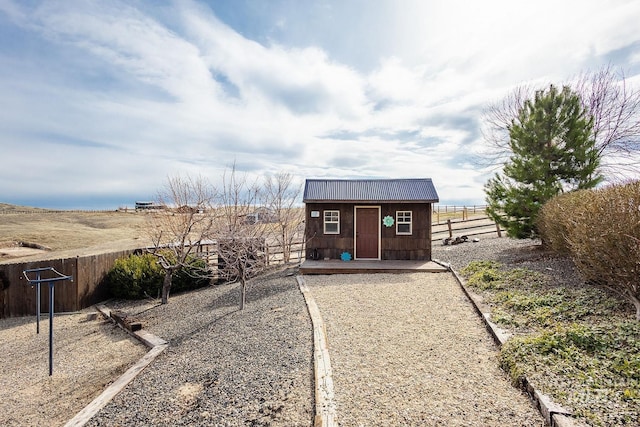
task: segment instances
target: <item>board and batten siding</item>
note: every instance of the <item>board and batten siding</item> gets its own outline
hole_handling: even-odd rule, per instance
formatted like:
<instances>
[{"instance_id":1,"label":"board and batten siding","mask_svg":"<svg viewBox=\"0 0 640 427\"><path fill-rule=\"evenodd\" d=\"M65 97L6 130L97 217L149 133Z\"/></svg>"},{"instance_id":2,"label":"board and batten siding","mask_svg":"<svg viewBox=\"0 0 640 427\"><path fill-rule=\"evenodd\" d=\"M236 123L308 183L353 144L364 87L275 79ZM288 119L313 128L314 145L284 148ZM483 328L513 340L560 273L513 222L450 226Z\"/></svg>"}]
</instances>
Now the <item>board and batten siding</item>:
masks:
<instances>
[{"instance_id":1,"label":"board and batten siding","mask_svg":"<svg viewBox=\"0 0 640 427\"><path fill-rule=\"evenodd\" d=\"M317 249L319 259L340 259L342 252L348 252L354 256L354 216L355 206L362 207L380 207L381 247L381 260L431 260L431 225L432 205L428 203L321 203L307 202L305 215L306 258L310 260ZM412 235L397 235L395 223L392 227L385 227L382 223L382 218L388 215L396 219L396 211L413 211ZM323 225L324 210L340 210L340 234L324 234ZM319 217L311 218L311 211L319 211Z\"/></svg>"}]
</instances>

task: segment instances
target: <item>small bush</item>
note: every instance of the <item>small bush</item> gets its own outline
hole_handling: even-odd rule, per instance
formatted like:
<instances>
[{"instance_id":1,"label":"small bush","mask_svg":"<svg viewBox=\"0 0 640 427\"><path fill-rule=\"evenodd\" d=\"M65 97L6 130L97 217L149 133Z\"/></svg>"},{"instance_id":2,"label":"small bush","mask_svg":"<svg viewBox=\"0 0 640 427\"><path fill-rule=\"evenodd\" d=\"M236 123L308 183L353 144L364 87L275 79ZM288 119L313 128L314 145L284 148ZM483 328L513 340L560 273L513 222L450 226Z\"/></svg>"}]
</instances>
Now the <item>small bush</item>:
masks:
<instances>
[{"instance_id":1,"label":"small bush","mask_svg":"<svg viewBox=\"0 0 640 427\"><path fill-rule=\"evenodd\" d=\"M210 283L209 272L206 262L199 258L192 256L187 259L187 264L184 266L173 276L171 292L173 293L195 289L208 285Z\"/></svg>"},{"instance_id":2,"label":"small bush","mask_svg":"<svg viewBox=\"0 0 640 427\"><path fill-rule=\"evenodd\" d=\"M155 298L159 296L163 283L165 272L158 263L155 255L149 253L140 255L132 255L116 260L114 266L108 273L106 278L111 293L115 298L136 299L147 297ZM205 261L194 256L187 259L187 263L173 275L171 292L179 292L195 289L207 285L209 282L207 265ZM164 254L170 259L172 254Z\"/></svg>"},{"instance_id":3,"label":"small bush","mask_svg":"<svg viewBox=\"0 0 640 427\"><path fill-rule=\"evenodd\" d=\"M595 196L591 205L581 213L580 219L569 232L568 240L572 255L579 271L587 280L611 288L632 302L636 308L636 318L640 321L640 265L638 261L640 257L640 180L631 184L611 186L594 192Z\"/></svg>"},{"instance_id":4,"label":"small bush","mask_svg":"<svg viewBox=\"0 0 640 427\"><path fill-rule=\"evenodd\" d=\"M142 298L146 295L155 297L162 285L164 274L163 270L157 263L156 257L152 254L132 255L116 260L114 266L107 274L106 279L111 293L115 298L134 299Z\"/></svg>"},{"instance_id":5,"label":"small bush","mask_svg":"<svg viewBox=\"0 0 640 427\"><path fill-rule=\"evenodd\" d=\"M570 255L570 248L567 240L570 228L573 226L577 213L587 208L590 203L593 196L593 190L581 190L559 195L550 200L544 204L537 219L536 226L544 246L561 255Z\"/></svg>"}]
</instances>

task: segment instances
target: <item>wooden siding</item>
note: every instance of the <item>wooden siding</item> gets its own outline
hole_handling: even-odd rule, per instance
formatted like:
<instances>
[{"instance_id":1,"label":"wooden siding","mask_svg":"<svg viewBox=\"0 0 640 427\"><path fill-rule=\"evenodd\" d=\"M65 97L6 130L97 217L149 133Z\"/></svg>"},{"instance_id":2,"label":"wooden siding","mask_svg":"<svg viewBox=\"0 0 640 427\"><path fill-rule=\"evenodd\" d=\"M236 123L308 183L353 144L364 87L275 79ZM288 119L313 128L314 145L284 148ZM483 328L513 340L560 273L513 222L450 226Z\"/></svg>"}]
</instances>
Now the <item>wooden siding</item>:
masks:
<instances>
[{"instance_id":1,"label":"wooden siding","mask_svg":"<svg viewBox=\"0 0 640 427\"><path fill-rule=\"evenodd\" d=\"M312 259L314 253L317 249L319 259L340 259L342 252L349 252L353 257L354 251L354 206L380 206L381 220L387 215L392 216L395 221L396 211L413 211L412 235L396 235L396 226L386 227L381 224L381 260L431 260L431 204L425 203L373 203L369 204L337 203L306 203L305 234L307 240L306 253L306 259ZM324 210L340 210L340 234L324 235L323 230L323 214ZM319 217L311 218L311 211L319 211Z\"/></svg>"},{"instance_id":2,"label":"wooden siding","mask_svg":"<svg viewBox=\"0 0 640 427\"><path fill-rule=\"evenodd\" d=\"M0 318L32 315L36 315L36 288L29 285L23 274L23 270L46 267L53 267L62 274L73 276L73 281L62 281L54 284L54 312L72 312L85 308L108 298L109 294L104 278L113 265L116 259L135 253L135 249L88 256L7 264L0 264ZM41 312L49 312L49 291L47 283L41 285Z\"/></svg>"}]
</instances>

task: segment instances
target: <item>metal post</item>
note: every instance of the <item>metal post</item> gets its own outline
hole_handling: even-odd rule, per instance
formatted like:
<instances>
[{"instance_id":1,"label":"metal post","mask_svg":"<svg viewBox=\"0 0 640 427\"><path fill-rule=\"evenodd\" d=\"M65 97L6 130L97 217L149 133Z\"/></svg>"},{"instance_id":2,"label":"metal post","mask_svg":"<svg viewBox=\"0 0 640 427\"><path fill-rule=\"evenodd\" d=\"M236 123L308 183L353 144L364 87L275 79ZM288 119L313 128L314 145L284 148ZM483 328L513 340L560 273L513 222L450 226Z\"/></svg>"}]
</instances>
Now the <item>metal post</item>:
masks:
<instances>
[{"instance_id":1,"label":"metal post","mask_svg":"<svg viewBox=\"0 0 640 427\"><path fill-rule=\"evenodd\" d=\"M41 279L40 272L37 272L37 285L36 283L37 291L36 311L37 323L37 334L39 334L40 330L40 321L41 301L40 303L41 295L41 290L40 281Z\"/></svg>"},{"instance_id":2,"label":"metal post","mask_svg":"<svg viewBox=\"0 0 640 427\"><path fill-rule=\"evenodd\" d=\"M53 368L53 327L54 309L53 304L54 306L54 286L53 282L49 282L49 343L49 376L52 376Z\"/></svg>"},{"instance_id":3,"label":"metal post","mask_svg":"<svg viewBox=\"0 0 640 427\"><path fill-rule=\"evenodd\" d=\"M37 331L39 334L40 304L40 286L42 282L47 282L49 286L49 376L52 376L53 370L53 329L54 307L54 284L57 282L69 280L73 281L73 276L67 276L57 271L52 267L45 268L39 268L22 271L24 276L30 285L37 285ZM50 272L56 277L42 278L40 274L43 270ZM31 279L28 277L28 273L36 273L36 279Z\"/></svg>"}]
</instances>

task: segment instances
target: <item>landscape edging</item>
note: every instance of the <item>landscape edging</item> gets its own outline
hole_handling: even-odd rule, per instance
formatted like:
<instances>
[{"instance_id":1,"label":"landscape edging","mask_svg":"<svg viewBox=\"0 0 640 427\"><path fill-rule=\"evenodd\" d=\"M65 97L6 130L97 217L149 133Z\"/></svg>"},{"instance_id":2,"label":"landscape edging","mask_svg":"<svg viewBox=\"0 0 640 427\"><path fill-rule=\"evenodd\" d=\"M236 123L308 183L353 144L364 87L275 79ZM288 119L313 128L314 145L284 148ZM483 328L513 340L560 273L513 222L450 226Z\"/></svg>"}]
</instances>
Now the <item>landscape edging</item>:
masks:
<instances>
[{"instance_id":1,"label":"landscape edging","mask_svg":"<svg viewBox=\"0 0 640 427\"><path fill-rule=\"evenodd\" d=\"M105 305L95 305L96 309L106 318L112 321L117 325L142 343L151 349L146 354L115 381L111 384L98 396L70 420L66 423L64 427L79 427L83 426L97 413L105 406L158 356L169 346L168 342L152 334L147 332L143 329L133 332L123 327L111 317L111 311Z\"/></svg>"},{"instance_id":2,"label":"landscape edging","mask_svg":"<svg viewBox=\"0 0 640 427\"><path fill-rule=\"evenodd\" d=\"M523 382L527 385L525 390L532 400L549 426L554 427L586 427L586 425L575 420L571 411L557 404L548 396L536 390L529 380L525 377ZM482 297L470 291L465 285L466 281L452 268L450 264L436 260L432 260L448 269L454 276L459 285L482 319L487 329L498 346L500 347L513 335L508 332L500 328L490 320L491 316L490 308L484 303Z\"/></svg>"},{"instance_id":3,"label":"landscape edging","mask_svg":"<svg viewBox=\"0 0 640 427\"><path fill-rule=\"evenodd\" d=\"M318 307L310 291L301 275L297 275L296 278L300 291L304 297L312 324L314 341L313 346L314 361L315 403L314 427L332 427L337 426L332 375L326 330L323 320Z\"/></svg>"}]
</instances>

